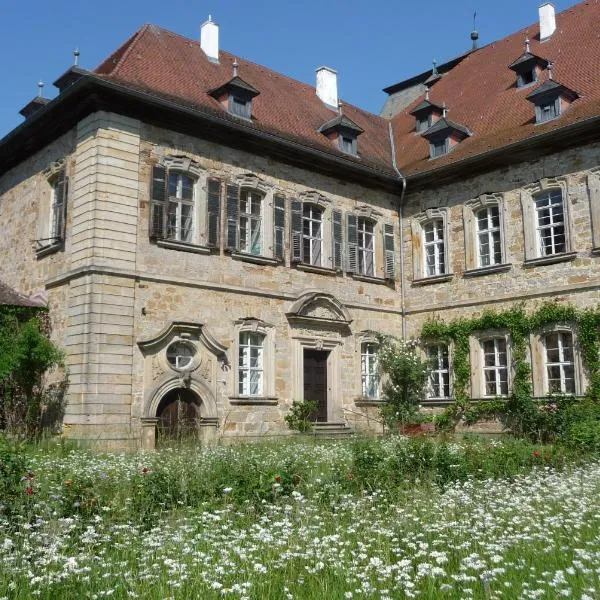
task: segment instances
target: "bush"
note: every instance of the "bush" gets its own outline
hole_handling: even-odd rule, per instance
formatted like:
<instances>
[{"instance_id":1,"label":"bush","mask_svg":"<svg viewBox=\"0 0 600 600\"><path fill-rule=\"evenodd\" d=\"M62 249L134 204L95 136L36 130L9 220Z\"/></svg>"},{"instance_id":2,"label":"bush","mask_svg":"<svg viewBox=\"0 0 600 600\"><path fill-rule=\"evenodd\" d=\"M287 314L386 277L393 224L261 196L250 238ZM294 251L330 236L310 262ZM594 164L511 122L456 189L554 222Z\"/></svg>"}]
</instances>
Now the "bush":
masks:
<instances>
[{"instance_id":1,"label":"bush","mask_svg":"<svg viewBox=\"0 0 600 600\"><path fill-rule=\"evenodd\" d=\"M316 401L312 400L301 400L303 401L294 400L291 408L288 414L285 416L285 420L290 429L300 432L305 433L311 430L312 426L312 422L309 417L318 410L318 405Z\"/></svg>"},{"instance_id":2,"label":"bush","mask_svg":"<svg viewBox=\"0 0 600 600\"><path fill-rule=\"evenodd\" d=\"M419 406L424 397L429 371L428 363L420 358L417 353L418 343L413 340L405 342L391 336L379 336L379 344L378 359L381 371L388 377L383 386L383 396L384 402L380 409L381 416L385 424L390 428L396 429L400 425L411 423L419 423L423 421L423 416L419 412Z\"/></svg>"},{"instance_id":3,"label":"bush","mask_svg":"<svg viewBox=\"0 0 600 600\"><path fill-rule=\"evenodd\" d=\"M27 474L26 462L23 444L14 443L0 434L0 514L13 514L20 504L27 488L23 483L32 478L32 474Z\"/></svg>"}]
</instances>

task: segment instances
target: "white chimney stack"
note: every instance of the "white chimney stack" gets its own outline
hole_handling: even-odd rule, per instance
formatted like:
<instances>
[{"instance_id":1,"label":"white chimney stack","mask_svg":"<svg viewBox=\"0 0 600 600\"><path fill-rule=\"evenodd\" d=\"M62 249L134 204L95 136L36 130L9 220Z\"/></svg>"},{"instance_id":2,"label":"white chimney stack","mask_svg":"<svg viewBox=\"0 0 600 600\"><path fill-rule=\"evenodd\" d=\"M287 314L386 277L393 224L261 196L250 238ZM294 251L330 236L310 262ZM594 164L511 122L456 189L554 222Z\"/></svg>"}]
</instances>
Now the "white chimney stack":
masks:
<instances>
[{"instance_id":1,"label":"white chimney stack","mask_svg":"<svg viewBox=\"0 0 600 600\"><path fill-rule=\"evenodd\" d=\"M337 111L339 102L338 95L337 73L338 72L328 67L324 66L316 69L316 94L321 100L323 102L331 108Z\"/></svg>"},{"instance_id":2,"label":"white chimney stack","mask_svg":"<svg viewBox=\"0 0 600 600\"><path fill-rule=\"evenodd\" d=\"M540 37L540 41L544 41L552 36L556 29L555 7L550 3L544 3L539 8Z\"/></svg>"},{"instance_id":3,"label":"white chimney stack","mask_svg":"<svg viewBox=\"0 0 600 600\"><path fill-rule=\"evenodd\" d=\"M213 62L219 62L219 27L212 19L209 14L208 20L201 25L200 40L201 48L204 52L209 60Z\"/></svg>"}]
</instances>

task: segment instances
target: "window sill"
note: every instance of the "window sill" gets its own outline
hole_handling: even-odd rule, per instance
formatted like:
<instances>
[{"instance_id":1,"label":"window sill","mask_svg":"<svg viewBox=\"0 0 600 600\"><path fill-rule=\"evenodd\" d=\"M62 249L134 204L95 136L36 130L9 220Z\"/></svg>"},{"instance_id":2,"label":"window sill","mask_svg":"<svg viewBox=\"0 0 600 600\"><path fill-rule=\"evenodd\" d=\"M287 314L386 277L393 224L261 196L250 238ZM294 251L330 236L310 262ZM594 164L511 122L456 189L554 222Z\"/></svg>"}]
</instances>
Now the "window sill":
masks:
<instances>
[{"instance_id":1,"label":"window sill","mask_svg":"<svg viewBox=\"0 0 600 600\"><path fill-rule=\"evenodd\" d=\"M229 397L230 405L247 406L273 406L278 405L278 397L265 397L239 396Z\"/></svg>"},{"instance_id":2,"label":"window sill","mask_svg":"<svg viewBox=\"0 0 600 600\"><path fill-rule=\"evenodd\" d=\"M307 272L311 273L315 273L324 275L335 276L340 274L341 272L338 270L330 268L317 266L304 263L296 263L295 265L296 269Z\"/></svg>"},{"instance_id":3,"label":"window sill","mask_svg":"<svg viewBox=\"0 0 600 600\"><path fill-rule=\"evenodd\" d=\"M384 400L378 399L363 398L356 399L355 404L358 407L379 407L386 403Z\"/></svg>"},{"instance_id":4,"label":"window sill","mask_svg":"<svg viewBox=\"0 0 600 600\"><path fill-rule=\"evenodd\" d=\"M450 274L445 274L427 277L425 278L413 280L412 283L413 286L421 286L450 281L455 277L451 272Z\"/></svg>"},{"instance_id":5,"label":"window sill","mask_svg":"<svg viewBox=\"0 0 600 600\"><path fill-rule=\"evenodd\" d=\"M453 403L456 400L453 398L431 398L426 400L421 401L420 405L423 407L427 407L446 406Z\"/></svg>"},{"instance_id":6,"label":"window sill","mask_svg":"<svg viewBox=\"0 0 600 600\"><path fill-rule=\"evenodd\" d=\"M44 246L36 249L36 258L39 259L59 251L63 248L63 241L58 241Z\"/></svg>"},{"instance_id":7,"label":"window sill","mask_svg":"<svg viewBox=\"0 0 600 600\"><path fill-rule=\"evenodd\" d=\"M527 260L523 263L525 268L547 265L553 264L561 262L568 262L574 260L577 256L577 252L566 252L568 253L563 253L547 256Z\"/></svg>"},{"instance_id":8,"label":"window sill","mask_svg":"<svg viewBox=\"0 0 600 600\"><path fill-rule=\"evenodd\" d=\"M355 280L381 285L387 285L394 280L371 276L359 274L351 273L351 277Z\"/></svg>"},{"instance_id":9,"label":"window sill","mask_svg":"<svg viewBox=\"0 0 600 600\"><path fill-rule=\"evenodd\" d=\"M238 260L262 265L270 265L275 266L281 263L279 260L273 258L237 252L232 252L231 256L234 260Z\"/></svg>"},{"instance_id":10,"label":"window sill","mask_svg":"<svg viewBox=\"0 0 600 600\"><path fill-rule=\"evenodd\" d=\"M506 263L484 267L480 267L475 269L466 270L464 273L465 278L481 276L497 273L506 272L512 269L512 263Z\"/></svg>"},{"instance_id":11,"label":"window sill","mask_svg":"<svg viewBox=\"0 0 600 600\"><path fill-rule=\"evenodd\" d=\"M161 239L157 239L155 244L159 247L193 253L206 255L211 254L211 249L207 247L174 240Z\"/></svg>"},{"instance_id":12,"label":"window sill","mask_svg":"<svg viewBox=\"0 0 600 600\"><path fill-rule=\"evenodd\" d=\"M592 248L591 253L592 256L600 256L600 247L595 247L597 248Z\"/></svg>"}]
</instances>

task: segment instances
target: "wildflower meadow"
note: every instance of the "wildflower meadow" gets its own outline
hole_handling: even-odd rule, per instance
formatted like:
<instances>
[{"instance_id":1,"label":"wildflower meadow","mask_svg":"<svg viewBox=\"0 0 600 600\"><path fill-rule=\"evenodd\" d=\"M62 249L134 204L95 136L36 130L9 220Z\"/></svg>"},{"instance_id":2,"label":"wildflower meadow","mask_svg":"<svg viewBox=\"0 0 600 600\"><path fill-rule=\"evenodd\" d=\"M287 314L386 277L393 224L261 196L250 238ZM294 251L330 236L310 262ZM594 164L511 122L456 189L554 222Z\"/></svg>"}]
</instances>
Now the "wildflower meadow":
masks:
<instances>
[{"instance_id":1,"label":"wildflower meadow","mask_svg":"<svg viewBox=\"0 0 600 600\"><path fill-rule=\"evenodd\" d=\"M347 599L358 598L489 599L554 599L562 597L590 600L600 597L600 460L518 440L482 441L467 439L459 442L392 438L377 440L313 441L176 449L134 454L94 454L72 449L10 448L6 441L0 457L4 488L0 497L0 598L128 598ZM25 472L11 479L11 474L21 469Z\"/></svg>"}]
</instances>

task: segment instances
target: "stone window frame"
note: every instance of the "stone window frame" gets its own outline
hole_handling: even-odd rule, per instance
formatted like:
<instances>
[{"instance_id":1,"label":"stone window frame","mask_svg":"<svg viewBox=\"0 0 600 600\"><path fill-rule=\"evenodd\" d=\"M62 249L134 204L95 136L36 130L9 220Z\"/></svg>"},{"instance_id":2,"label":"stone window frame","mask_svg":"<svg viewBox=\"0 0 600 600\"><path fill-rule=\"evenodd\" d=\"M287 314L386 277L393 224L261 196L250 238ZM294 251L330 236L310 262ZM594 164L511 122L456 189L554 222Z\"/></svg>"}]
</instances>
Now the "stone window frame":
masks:
<instances>
[{"instance_id":1,"label":"stone window frame","mask_svg":"<svg viewBox=\"0 0 600 600\"><path fill-rule=\"evenodd\" d=\"M470 394L472 398L479 399L508 398L510 395L514 378L514 373L512 361L512 341L510 335L507 331L491 329L478 332L469 338L470 352L471 376L471 390ZM507 379L508 393L504 396L487 396L485 387L484 362L483 342L495 339L504 339L506 343L507 365Z\"/></svg>"},{"instance_id":2,"label":"stone window frame","mask_svg":"<svg viewBox=\"0 0 600 600\"><path fill-rule=\"evenodd\" d=\"M507 258L507 225L505 197L503 193L486 193L465 202L463 206L463 225L465 240L465 276L474 276L510 270L511 265ZM482 208L498 207L500 223L499 227L501 251L501 261L497 264L486 266L481 266L479 251L479 243L477 214Z\"/></svg>"},{"instance_id":3,"label":"stone window frame","mask_svg":"<svg viewBox=\"0 0 600 600\"><path fill-rule=\"evenodd\" d=\"M235 177L230 183L238 187L237 237L238 249L231 251L231 256L236 259L263 264L275 264L280 261L275 256L274 221L274 198L277 193L274 186L269 184L253 173L245 173ZM240 232L241 212L239 208L243 191L255 192L261 195L261 253L256 255L251 253L244 252L239 249L240 243ZM223 240L226 248L227 245L227 225L228 221L227 210L227 195L226 192L222 210L222 219L225 229Z\"/></svg>"},{"instance_id":4,"label":"stone window frame","mask_svg":"<svg viewBox=\"0 0 600 600\"><path fill-rule=\"evenodd\" d=\"M275 326L256 318L251 317L238 320L234 324L234 338L232 364L233 368L233 394L230 398L230 403L248 405L277 404L278 399L275 395ZM239 389L240 380L239 375L240 341L242 333L259 333L263 338L263 371L262 394L257 396L240 394Z\"/></svg>"},{"instance_id":5,"label":"stone window frame","mask_svg":"<svg viewBox=\"0 0 600 600\"><path fill-rule=\"evenodd\" d=\"M69 195L69 180L67 170L67 162L65 158L61 158L48 166L42 173L44 179L39 201L36 237L34 241L34 250L38 259L63 249L66 235L66 223L67 207ZM62 176L63 181L62 220L59 235L53 235L52 226L54 218L53 207L57 183Z\"/></svg>"},{"instance_id":6,"label":"stone window frame","mask_svg":"<svg viewBox=\"0 0 600 600\"><path fill-rule=\"evenodd\" d=\"M413 285L420 285L448 281L453 278L453 274L451 270L450 249L449 212L449 207L443 207L441 208L430 208L425 210L414 217L411 222L412 238ZM443 222L445 265L445 272L441 274L428 276L426 270L424 227L429 223L441 219Z\"/></svg>"},{"instance_id":7,"label":"stone window frame","mask_svg":"<svg viewBox=\"0 0 600 600\"><path fill-rule=\"evenodd\" d=\"M583 370L579 341L578 330L576 326L572 324L561 323L544 327L530 335L533 392L535 397L547 397L551 395L548 389L547 374L547 361L546 348L544 340L547 334L558 332L565 332L571 334L572 338L573 348L575 391L575 396L581 396L586 388L587 384L587 379Z\"/></svg>"},{"instance_id":8,"label":"stone window frame","mask_svg":"<svg viewBox=\"0 0 600 600\"><path fill-rule=\"evenodd\" d=\"M174 249L211 252L208 248L208 233L207 229L208 223L207 206L208 184L209 174L207 170L195 160L187 156L171 154L167 154L159 159L156 165L165 168L166 188L166 202L168 207L168 186L169 176L171 172L183 174L193 179L193 206L194 204L191 242L187 242L165 237L157 238L156 242L157 246Z\"/></svg>"},{"instance_id":9,"label":"stone window frame","mask_svg":"<svg viewBox=\"0 0 600 600\"><path fill-rule=\"evenodd\" d=\"M573 237L568 176L561 177L545 178L522 188L521 193L521 203L523 219L524 247L524 266L531 267L573 260L578 253L572 249ZM537 195L554 190L559 189L562 195L565 236L565 252L542 256L539 248L537 231L538 221L535 203Z\"/></svg>"},{"instance_id":10,"label":"stone window frame","mask_svg":"<svg viewBox=\"0 0 600 600\"><path fill-rule=\"evenodd\" d=\"M187 338L180 337L173 340L165 347L164 354L168 368L178 373L187 373L193 371L199 365L198 354L198 348L196 343ZM183 345L193 350L189 363L181 367L172 364L169 358L169 349L176 345Z\"/></svg>"},{"instance_id":11,"label":"stone window frame","mask_svg":"<svg viewBox=\"0 0 600 600\"><path fill-rule=\"evenodd\" d=\"M453 377L453 346L451 342L437 339L428 340L421 348L422 359L429 362L428 348L433 347L446 346L448 357L448 367L449 393L447 397L434 397L430 396L430 379L427 380L424 402L428 404L446 404L450 403L454 400Z\"/></svg>"}]
</instances>

